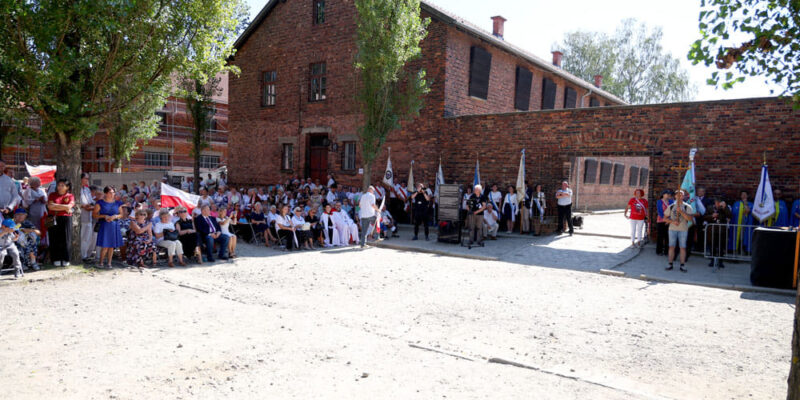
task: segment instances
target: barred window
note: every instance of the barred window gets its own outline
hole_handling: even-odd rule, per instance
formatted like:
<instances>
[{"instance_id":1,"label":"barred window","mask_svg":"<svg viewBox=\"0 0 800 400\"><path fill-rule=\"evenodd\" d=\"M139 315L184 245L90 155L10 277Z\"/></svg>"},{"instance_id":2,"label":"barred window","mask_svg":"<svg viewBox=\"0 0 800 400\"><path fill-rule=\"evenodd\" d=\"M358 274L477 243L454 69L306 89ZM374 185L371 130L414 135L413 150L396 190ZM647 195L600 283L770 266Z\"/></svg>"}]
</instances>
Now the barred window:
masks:
<instances>
[{"instance_id":1,"label":"barred window","mask_svg":"<svg viewBox=\"0 0 800 400\"><path fill-rule=\"evenodd\" d=\"M96 159L101 160L105 158L105 148L101 146L98 146L96 149Z\"/></svg>"},{"instance_id":2,"label":"barred window","mask_svg":"<svg viewBox=\"0 0 800 400\"><path fill-rule=\"evenodd\" d=\"M220 163L220 156L212 155L200 155L200 168L215 169L219 167Z\"/></svg>"},{"instance_id":3,"label":"barred window","mask_svg":"<svg viewBox=\"0 0 800 400\"><path fill-rule=\"evenodd\" d=\"M170 153L164 152L151 152L145 151L145 165L148 166L166 167L170 166L170 162L171 158Z\"/></svg>"},{"instance_id":4,"label":"barred window","mask_svg":"<svg viewBox=\"0 0 800 400\"><path fill-rule=\"evenodd\" d=\"M309 101L313 102L316 101L321 101L326 99L326 89L327 85L326 72L326 64L323 62L319 63L311 64L310 69L310 82Z\"/></svg>"},{"instance_id":5,"label":"barred window","mask_svg":"<svg viewBox=\"0 0 800 400\"><path fill-rule=\"evenodd\" d=\"M352 141L344 142L343 149L343 170L351 171L356 169L356 142Z\"/></svg>"},{"instance_id":6,"label":"barred window","mask_svg":"<svg viewBox=\"0 0 800 400\"><path fill-rule=\"evenodd\" d=\"M261 106L264 107L274 106L276 103L276 86L277 76L276 71L266 71L262 72L261 81Z\"/></svg>"},{"instance_id":7,"label":"barred window","mask_svg":"<svg viewBox=\"0 0 800 400\"><path fill-rule=\"evenodd\" d=\"M167 123L167 113L164 111L157 111L156 114L158 116L160 125L166 125Z\"/></svg>"},{"instance_id":8,"label":"barred window","mask_svg":"<svg viewBox=\"0 0 800 400\"><path fill-rule=\"evenodd\" d=\"M281 166L281 170L293 170L293 144L283 144L282 147Z\"/></svg>"},{"instance_id":9,"label":"barred window","mask_svg":"<svg viewBox=\"0 0 800 400\"><path fill-rule=\"evenodd\" d=\"M321 24L325 22L325 0L313 0L313 25L317 25Z\"/></svg>"}]
</instances>

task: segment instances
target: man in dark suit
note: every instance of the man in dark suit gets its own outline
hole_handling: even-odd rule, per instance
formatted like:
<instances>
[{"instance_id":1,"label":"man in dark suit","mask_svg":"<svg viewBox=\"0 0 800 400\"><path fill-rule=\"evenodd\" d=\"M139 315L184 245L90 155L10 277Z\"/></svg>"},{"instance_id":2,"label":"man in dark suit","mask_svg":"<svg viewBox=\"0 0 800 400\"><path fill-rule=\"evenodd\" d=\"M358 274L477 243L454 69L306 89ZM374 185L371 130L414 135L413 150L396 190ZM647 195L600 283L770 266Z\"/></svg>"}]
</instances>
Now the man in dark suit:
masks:
<instances>
[{"instance_id":1,"label":"man in dark suit","mask_svg":"<svg viewBox=\"0 0 800 400\"><path fill-rule=\"evenodd\" d=\"M201 214L195 218L195 224L201 243L205 248L206 256L209 262L215 261L213 255L213 249L215 243L219 245L219 258L222 260L228 260L227 251L229 238L221 233L221 228L215 218L210 216L210 209L208 205L204 205L201 209Z\"/></svg>"}]
</instances>

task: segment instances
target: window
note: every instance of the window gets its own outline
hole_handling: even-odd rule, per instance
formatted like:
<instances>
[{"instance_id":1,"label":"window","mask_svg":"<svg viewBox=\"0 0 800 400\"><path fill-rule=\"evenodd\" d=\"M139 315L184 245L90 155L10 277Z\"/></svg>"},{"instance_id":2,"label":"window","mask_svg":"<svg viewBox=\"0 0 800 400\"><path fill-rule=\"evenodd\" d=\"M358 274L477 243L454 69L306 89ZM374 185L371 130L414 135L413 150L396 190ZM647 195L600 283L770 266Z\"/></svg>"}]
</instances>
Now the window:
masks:
<instances>
[{"instance_id":1,"label":"window","mask_svg":"<svg viewBox=\"0 0 800 400\"><path fill-rule=\"evenodd\" d=\"M591 184L596 183L598 162L592 159L586 159L585 162L585 168L584 183Z\"/></svg>"},{"instance_id":2,"label":"window","mask_svg":"<svg viewBox=\"0 0 800 400\"><path fill-rule=\"evenodd\" d=\"M613 184L616 185L622 185L623 183L624 174L625 170L625 166L626 165L618 163L614 165L614 180Z\"/></svg>"},{"instance_id":3,"label":"window","mask_svg":"<svg viewBox=\"0 0 800 400\"><path fill-rule=\"evenodd\" d=\"M145 165L147 166L168 167L170 164L170 153L164 152L151 152L145 151Z\"/></svg>"},{"instance_id":4,"label":"window","mask_svg":"<svg viewBox=\"0 0 800 400\"><path fill-rule=\"evenodd\" d=\"M101 160L105 158L105 148L100 146L96 148L96 159Z\"/></svg>"},{"instance_id":5,"label":"window","mask_svg":"<svg viewBox=\"0 0 800 400\"><path fill-rule=\"evenodd\" d=\"M577 93L574 89L570 87L566 87L564 97L564 104L563 108L567 109L576 107L577 99Z\"/></svg>"},{"instance_id":6,"label":"window","mask_svg":"<svg viewBox=\"0 0 800 400\"><path fill-rule=\"evenodd\" d=\"M639 167L632 166L631 168L630 166L629 186L638 186L639 182Z\"/></svg>"},{"instance_id":7,"label":"window","mask_svg":"<svg viewBox=\"0 0 800 400\"><path fill-rule=\"evenodd\" d=\"M640 170L640 174L639 181L640 185L645 186L648 184L649 172L650 171L646 168L641 168Z\"/></svg>"},{"instance_id":8,"label":"window","mask_svg":"<svg viewBox=\"0 0 800 400\"><path fill-rule=\"evenodd\" d=\"M216 131L218 130L218 126L217 119L210 117L208 127L209 131Z\"/></svg>"},{"instance_id":9,"label":"window","mask_svg":"<svg viewBox=\"0 0 800 400\"><path fill-rule=\"evenodd\" d=\"M281 170L289 171L293 169L293 144L283 144L282 147L281 166Z\"/></svg>"},{"instance_id":10,"label":"window","mask_svg":"<svg viewBox=\"0 0 800 400\"><path fill-rule=\"evenodd\" d=\"M592 97L591 99L590 97L590 107L599 107L599 102L596 98Z\"/></svg>"},{"instance_id":11,"label":"window","mask_svg":"<svg viewBox=\"0 0 800 400\"><path fill-rule=\"evenodd\" d=\"M276 82L277 78L276 71L266 71L262 72L261 81L261 107L265 107L274 106L276 103Z\"/></svg>"},{"instance_id":12,"label":"window","mask_svg":"<svg viewBox=\"0 0 800 400\"><path fill-rule=\"evenodd\" d=\"M321 101L326 99L326 88L327 84L326 79L326 63L317 63L315 64L311 64L310 71L310 84L309 101Z\"/></svg>"},{"instance_id":13,"label":"window","mask_svg":"<svg viewBox=\"0 0 800 400\"><path fill-rule=\"evenodd\" d=\"M219 167L220 161L220 156L212 155L200 155L200 168L214 169Z\"/></svg>"},{"instance_id":14,"label":"window","mask_svg":"<svg viewBox=\"0 0 800 400\"><path fill-rule=\"evenodd\" d=\"M344 170L351 171L356 169L356 142L353 141L343 142L343 156L342 169Z\"/></svg>"},{"instance_id":15,"label":"window","mask_svg":"<svg viewBox=\"0 0 800 400\"><path fill-rule=\"evenodd\" d=\"M21 152L15 152L14 155L14 164L18 167L22 167L24 168L27 161L27 153Z\"/></svg>"},{"instance_id":16,"label":"window","mask_svg":"<svg viewBox=\"0 0 800 400\"><path fill-rule=\"evenodd\" d=\"M515 100L515 109L529 111L530 95L532 80L532 72L525 68L517 66L516 73Z\"/></svg>"},{"instance_id":17,"label":"window","mask_svg":"<svg viewBox=\"0 0 800 400\"><path fill-rule=\"evenodd\" d=\"M325 19L325 0L313 0L313 24L318 25L324 23Z\"/></svg>"},{"instance_id":18,"label":"window","mask_svg":"<svg viewBox=\"0 0 800 400\"><path fill-rule=\"evenodd\" d=\"M599 184L610 184L611 180L613 164L612 163L603 161L602 163L601 161L600 175Z\"/></svg>"},{"instance_id":19,"label":"window","mask_svg":"<svg viewBox=\"0 0 800 400\"><path fill-rule=\"evenodd\" d=\"M542 97L542 103L541 110L551 109L555 109L555 99L557 87L556 83L552 80L548 78L543 78Z\"/></svg>"},{"instance_id":20,"label":"window","mask_svg":"<svg viewBox=\"0 0 800 400\"><path fill-rule=\"evenodd\" d=\"M480 47L474 46L471 48L470 59L469 94L471 96L483 99L487 99L492 56L491 53Z\"/></svg>"},{"instance_id":21,"label":"window","mask_svg":"<svg viewBox=\"0 0 800 400\"><path fill-rule=\"evenodd\" d=\"M166 112L162 111L157 111L156 114L158 116L160 125L166 125L167 123L167 116Z\"/></svg>"}]
</instances>

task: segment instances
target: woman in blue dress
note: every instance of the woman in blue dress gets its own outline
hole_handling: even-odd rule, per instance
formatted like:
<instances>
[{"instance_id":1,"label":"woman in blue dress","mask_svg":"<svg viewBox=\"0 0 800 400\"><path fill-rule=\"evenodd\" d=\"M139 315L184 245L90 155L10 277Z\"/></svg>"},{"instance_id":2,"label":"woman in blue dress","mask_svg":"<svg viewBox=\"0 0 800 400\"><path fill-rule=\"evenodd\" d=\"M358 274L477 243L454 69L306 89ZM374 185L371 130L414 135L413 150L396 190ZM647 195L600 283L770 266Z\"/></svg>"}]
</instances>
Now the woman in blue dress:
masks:
<instances>
[{"instance_id":1,"label":"woman in blue dress","mask_svg":"<svg viewBox=\"0 0 800 400\"><path fill-rule=\"evenodd\" d=\"M104 197L96 203L93 215L99 225L96 244L101 250L99 260L101 268L107 260L106 268L110 269L114 251L114 249L123 246L123 242L119 220L122 218L122 213L123 202L115 200L115 190L107 185L103 191Z\"/></svg>"}]
</instances>

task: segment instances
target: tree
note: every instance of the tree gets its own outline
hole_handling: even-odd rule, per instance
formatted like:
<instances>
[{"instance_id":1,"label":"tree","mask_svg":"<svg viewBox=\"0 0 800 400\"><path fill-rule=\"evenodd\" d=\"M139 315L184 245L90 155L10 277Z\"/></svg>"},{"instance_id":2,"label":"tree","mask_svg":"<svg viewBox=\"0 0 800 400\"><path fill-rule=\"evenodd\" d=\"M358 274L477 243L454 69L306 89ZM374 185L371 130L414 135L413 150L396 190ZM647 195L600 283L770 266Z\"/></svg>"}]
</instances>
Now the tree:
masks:
<instances>
[{"instance_id":1,"label":"tree","mask_svg":"<svg viewBox=\"0 0 800 400\"><path fill-rule=\"evenodd\" d=\"M638 24L635 19L624 19L613 35L609 35L599 32L574 31L566 34L563 41L554 47L563 53L563 69L587 81L592 81L595 74L603 75L603 89L633 104L659 103L685 101L693 98L695 89L690 82L688 72L681 67L678 59L665 52L661 44L663 34L660 27L649 28L645 23Z\"/></svg>"},{"instance_id":2,"label":"tree","mask_svg":"<svg viewBox=\"0 0 800 400\"><path fill-rule=\"evenodd\" d=\"M699 15L699 27L701 38L694 42L687 56L695 64L702 63L709 67L713 62L718 70L736 70L726 72L724 78L715 70L707 81L708 85L719 86L728 89L750 77L759 76L784 88L782 95L790 99L796 108L800 108L800 26L800 0L702 0L702 9ZM792 355L788 383L787 400L800 400L800 290L795 302L795 314L792 343Z\"/></svg>"},{"instance_id":3,"label":"tree","mask_svg":"<svg viewBox=\"0 0 800 400\"><path fill-rule=\"evenodd\" d=\"M800 2L793 0L702 0L699 21L700 38L692 44L688 57L695 65L699 63L709 66L713 63L720 70L727 70L723 77L718 71L712 72L706 83L717 87L721 85L723 89L729 89L747 77L763 77L766 83L770 81L785 89L780 95L790 97L796 107L800 107L800 57L796 56L800 53Z\"/></svg>"},{"instance_id":4,"label":"tree","mask_svg":"<svg viewBox=\"0 0 800 400\"><path fill-rule=\"evenodd\" d=\"M423 96L430 90L424 69L411 71L406 67L408 62L421 56L420 43L425 36L429 20L420 18L420 0L354 0L357 11L357 53L355 66L360 76L357 98L364 120L359 132L364 170L363 185L365 191L370 184L372 164L380 152L390 132L400 127L400 122L417 116L423 104Z\"/></svg>"},{"instance_id":5,"label":"tree","mask_svg":"<svg viewBox=\"0 0 800 400\"><path fill-rule=\"evenodd\" d=\"M231 24L235 0L132 0L123 2L112 0L0 0L0 14L4 22L0 27L0 97L28 106L42 121L42 132L55 140L56 156L59 177L69 179L74 187L80 187L81 143L95 134L99 125L113 118L116 113L124 113L139 102L163 104L163 89L169 86L171 74L193 65L193 55L202 55L218 45L219 33ZM80 234L79 213L78 208L73 221L72 248L79 248ZM73 260L79 262L79 251L73 253Z\"/></svg>"},{"instance_id":6,"label":"tree","mask_svg":"<svg viewBox=\"0 0 800 400\"><path fill-rule=\"evenodd\" d=\"M193 122L192 137L192 146L191 155L193 158L194 193L199 193L200 179L200 159L202 152L210 145L206 135L210 127L212 119L215 113L213 97L221 92L220 83L221 77L213 77L204 84L200 79L188 79L184 81L184 98L186 102L186 110Z\"/></svg>"},{"instance_id":7,"label":"tree","mask_svg":"<svg viewBox=\"0 0 800 400\"><path fill-rule=\"evenodd\" d=\"M115 112L107 119L106 124L109 128L108 133L110 145L110 155L114 163L115 168L121 173L122 163L129 160L131 155L137 148L139 144L146 144L148 140L156 136L160 119L156 113L164 102L152 101L138 101L127 109ZM165 100L168 92L165 87L157 97Z\"/></svg>"}]
</instances>

